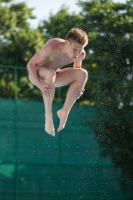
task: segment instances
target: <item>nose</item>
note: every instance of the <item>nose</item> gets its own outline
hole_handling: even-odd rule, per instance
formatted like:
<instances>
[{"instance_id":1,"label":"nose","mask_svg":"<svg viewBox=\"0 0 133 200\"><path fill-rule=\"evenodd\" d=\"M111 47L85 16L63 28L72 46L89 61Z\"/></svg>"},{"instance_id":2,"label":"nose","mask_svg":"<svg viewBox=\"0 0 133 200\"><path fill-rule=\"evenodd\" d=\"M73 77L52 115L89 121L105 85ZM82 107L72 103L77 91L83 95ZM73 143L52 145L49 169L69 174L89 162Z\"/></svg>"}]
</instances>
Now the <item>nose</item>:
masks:
<instances>
[{"instance_id":1,"label":"nose","mask_svg":"<svg viewBox=\"0 0 133 200\"><path fill-rule=\"evenodd\" d=\"M75 51L75 56L78 57L79 55L79 51Z\"/></svg>"}]
</instances>

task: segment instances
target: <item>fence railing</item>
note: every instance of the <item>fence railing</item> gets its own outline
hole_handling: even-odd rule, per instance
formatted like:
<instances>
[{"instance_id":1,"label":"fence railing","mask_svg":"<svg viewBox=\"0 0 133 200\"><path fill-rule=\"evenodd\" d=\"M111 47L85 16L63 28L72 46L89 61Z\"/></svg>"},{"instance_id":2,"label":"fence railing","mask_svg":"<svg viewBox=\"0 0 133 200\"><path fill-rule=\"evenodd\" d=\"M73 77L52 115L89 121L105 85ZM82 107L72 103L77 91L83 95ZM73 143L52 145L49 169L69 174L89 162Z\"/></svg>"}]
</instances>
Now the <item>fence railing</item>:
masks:
<instances>
[{"instance_id":1,"label":"fence railing","mask_svg":"<svg viewBox=\"0 0 133 200\"><path fill-rule=\"evenodd\" d=\"M17 91L18 85L18 70L28 71L27 70L27 68L25 67L15 66L1 65L0 64L0 69L12 69L13 70L14 84L14 99L17 100L18 98L18 89ZM59 88L57 88L58 96L59 101L58 99L59 103L60 102L61 94L61 89Z\"/></svg>"},{"instance_id":2,"label":"fence railing","mask_svg":"<svg viewBox=\"0 0 133 200\"><path fill-rule=\"evenodd\" d=\"M90 74L89 79L95 79L97 83L97 92L96 96L97 100L97 106L100 107L101 93L101 81L103 80L108 81L106 80L113 81L119 81L121 82L122 80L126 80L128 79L124 79L113 77L108 77L96 75L91 75ZM1 65L0 64L0 69L11 69L13 70L14 84L14 99L17 100L18 98L18 89L17 91L18 85L18 71L20 70L24 70L26 73L27 69L26 67L15 66ZM61 88L59 88L61 87L57 88L58 99L57 102L60 102L61 96Z\"/></svg>"}]
</instances>

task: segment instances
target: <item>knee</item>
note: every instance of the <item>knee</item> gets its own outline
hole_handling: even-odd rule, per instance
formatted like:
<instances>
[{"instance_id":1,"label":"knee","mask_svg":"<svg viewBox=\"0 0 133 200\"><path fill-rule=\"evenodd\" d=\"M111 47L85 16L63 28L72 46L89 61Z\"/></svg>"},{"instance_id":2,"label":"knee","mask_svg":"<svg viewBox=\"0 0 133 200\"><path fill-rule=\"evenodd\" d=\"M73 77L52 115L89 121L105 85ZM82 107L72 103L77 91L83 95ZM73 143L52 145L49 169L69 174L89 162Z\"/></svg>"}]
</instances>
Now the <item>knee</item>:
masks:
<instances>
[{"instance_id":1,"label":"knee","mask_svg":"<svg viewBox=\"0 0 133 200\"><path fill-rule=\"evenodd\" d=\"M52 78L56 76L56 71L52 69L48 69L47 74L48 76Z\"/></svg>"},{"instance_id":2,"label":"knee","mask_svg":"<svg viewBox=\"0 0 133 200\"><path fill-rule=\"evenodd\" d=\"M83 69L82 70L83 76L87 79L88 78L88 74L87 70Z\"/></svg>"},{"instance_id":3,"label":"knee","mask_svg":"<svg viewBox=\"0 0 133 200\"><path fill-rule=\"evenodd\" d=\"M36 85L33 79L32 78L32 77L29 73L28 75L29 81L34 85Z\"/></svg>"},{"instance_id":4,"label":"knee","mask_svg":"<svg viewBox=\"0 0 133 200\"><path fill-rule=\"evenodd\" d=\"M51 69L48 70L48 76L47 74L48 78L49 79L52 81L53 84L55 82L56 74L55 70ZM46 78L47 80L47 77Z\"/></svg>"},{"instance_id":5,"label":"knee","mask_svg":"<svg viewBox=\"0 0 133 200\"><path fill-rule=\"evenodd\" d=\"M79 69L80 76L79 77L84 79L87 80L88 78L88 74L87 70L80 68L82 69Z\"/></svg>"},{"instance_id":6,"label":"knee","mask_svg":"<svg viewBox=\"0 0 133 200\"><path fill-rule=\"evenodd\" d=\"M52 78L56 76L56 74L55 70L46 68L44 70L41 66L40 68L37 68L38 75L43 78L45 79L48 78Z\"/></svg>"}]
</instances>

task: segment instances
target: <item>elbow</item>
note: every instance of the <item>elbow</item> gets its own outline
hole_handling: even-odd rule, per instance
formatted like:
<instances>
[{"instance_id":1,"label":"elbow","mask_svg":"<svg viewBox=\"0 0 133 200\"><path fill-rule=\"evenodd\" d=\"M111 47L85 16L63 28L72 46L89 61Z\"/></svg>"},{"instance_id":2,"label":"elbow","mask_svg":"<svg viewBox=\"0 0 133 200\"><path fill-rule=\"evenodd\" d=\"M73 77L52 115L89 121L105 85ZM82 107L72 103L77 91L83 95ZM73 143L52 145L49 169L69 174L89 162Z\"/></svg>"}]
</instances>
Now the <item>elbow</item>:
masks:
<instances>
[{"instance_id":1,"label":"elbow","mask_svg":"<svg viewBox=\"0 0 133 200\"><path fill-rule=\"evenodd\" d=\"M34 61L30 60L27 64L26 67L29 72L33 70L34 69L36 65Z\"/></svg>"},{"instance_id":2,"label":"elbow","mask_svg":"<svg viewBox=\"0 0 133 200\"><path fill-rule=\"evenodd\" d=\"M28 62L26 66L28 71L30 70L31 66L30 62Z\"/></svg>"},{"instance_id":3,"label":"elbow","mask_svg":"<svg viewBox=\"0 0 133 200\"><path fill-rule=\"evenodd\" d=\"M28 62L26 66L27 68L28 69L30 65L29 62Z\"/></svg>"}]
</instances>

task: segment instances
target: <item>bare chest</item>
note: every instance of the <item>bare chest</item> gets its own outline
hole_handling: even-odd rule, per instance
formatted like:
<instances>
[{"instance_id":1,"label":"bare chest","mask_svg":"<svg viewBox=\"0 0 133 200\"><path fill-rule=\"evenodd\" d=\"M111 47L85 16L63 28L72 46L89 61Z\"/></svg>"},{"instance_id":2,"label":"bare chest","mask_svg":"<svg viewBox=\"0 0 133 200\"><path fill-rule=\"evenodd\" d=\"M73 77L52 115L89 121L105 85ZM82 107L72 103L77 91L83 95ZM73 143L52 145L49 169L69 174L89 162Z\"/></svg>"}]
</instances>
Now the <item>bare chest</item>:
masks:
<instances>
[{"instance_id":1,"label":"bare chest","mask_svg":"<svg viewBox=\"0 0 133 200\"><path fill-rule=\"evenodd\" d=\"M68 57L68 55L64 55L62 52L58 51L56 53L50 56L45 59L44 60L42 64L43 66L48 67L55 69L61 68L62 67L68 64L73 63L73 60Z\"/></svg>"}]
</instances>

